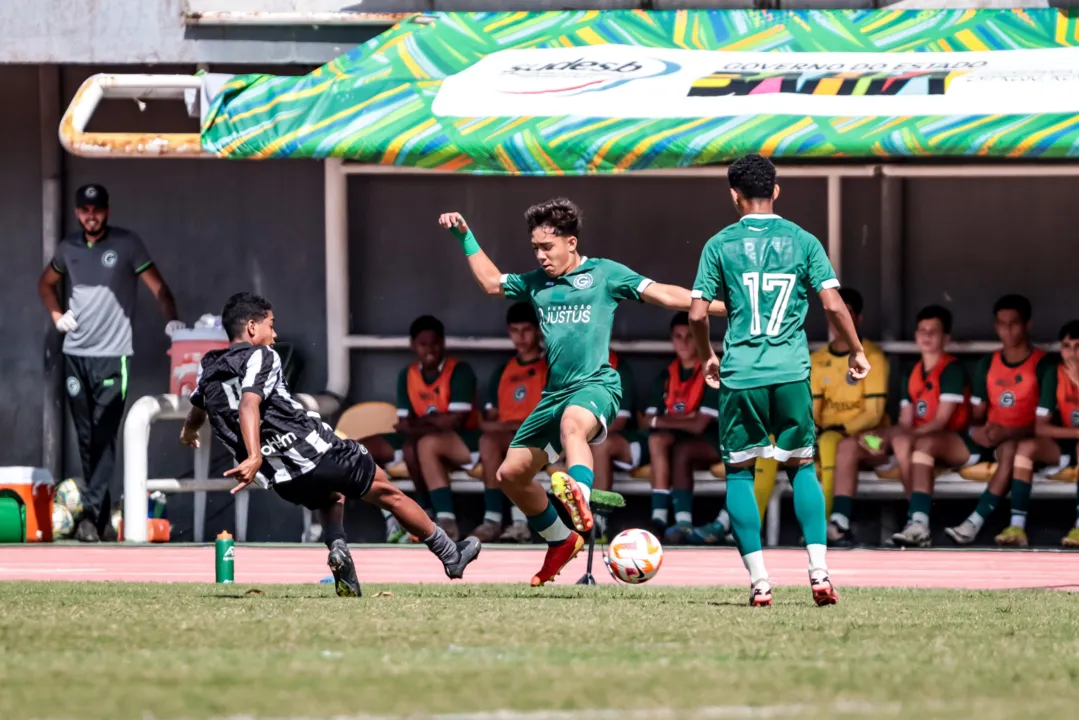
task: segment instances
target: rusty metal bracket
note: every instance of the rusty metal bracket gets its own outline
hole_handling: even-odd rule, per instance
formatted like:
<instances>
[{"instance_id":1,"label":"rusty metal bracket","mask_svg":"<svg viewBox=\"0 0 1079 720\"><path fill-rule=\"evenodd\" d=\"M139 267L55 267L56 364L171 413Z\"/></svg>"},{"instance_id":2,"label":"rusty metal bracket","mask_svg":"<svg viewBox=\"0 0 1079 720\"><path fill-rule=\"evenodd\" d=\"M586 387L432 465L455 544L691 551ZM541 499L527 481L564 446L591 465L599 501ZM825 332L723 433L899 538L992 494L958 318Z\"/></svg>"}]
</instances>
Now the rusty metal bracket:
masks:
<instances>
[{"instance_id":1,"label":"rusty metal bracket","mask_svg":"<svg viewBox=\"0 0 1079 720\"><path fill-rule=\"evenodd\" d=\"M184 100L186 93L198 94L203 83L200 77L189 75L152 75L144 74L122 75L97 74L87 79L76 93L63 116L59 128L59 139L65 150L77 156L102 158L201 157L211 158L216 156L203 150L199 133L86 132L86 128L102 99L109 98L128 98L138 100L161 99Z\"/></svg>"}]
</instances>

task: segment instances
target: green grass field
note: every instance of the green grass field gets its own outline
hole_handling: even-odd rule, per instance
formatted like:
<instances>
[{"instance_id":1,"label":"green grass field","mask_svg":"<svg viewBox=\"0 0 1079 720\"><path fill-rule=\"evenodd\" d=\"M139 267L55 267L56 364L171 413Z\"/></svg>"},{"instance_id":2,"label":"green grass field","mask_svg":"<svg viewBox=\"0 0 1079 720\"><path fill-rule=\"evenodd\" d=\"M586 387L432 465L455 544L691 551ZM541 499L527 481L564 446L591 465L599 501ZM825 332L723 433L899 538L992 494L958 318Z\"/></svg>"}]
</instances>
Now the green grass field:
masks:
<instances>
[{"instance_id":1,"label":"green grass field","mask_svg":"<svg viewBox=\"0 0 1079 720\"><path fill-rule=\"evenodd\" d=\"M819 609L809 603L808 588L780 588L773 609L749 609L744 588L551 587L538 592L517 585L366 586L363 600L341 600L326 586L265 586L258 592L246 586L74 583L0 583L0 718L140 718L402 716L536 710L525 718L762 717L928 717L957 718L1072 717L1079 706L1079 595L1047 591L981 592L958 591L844 590L841 606ZM627 709L626 713L587 713L588 709Z\"/></svg>"}]
</instances>

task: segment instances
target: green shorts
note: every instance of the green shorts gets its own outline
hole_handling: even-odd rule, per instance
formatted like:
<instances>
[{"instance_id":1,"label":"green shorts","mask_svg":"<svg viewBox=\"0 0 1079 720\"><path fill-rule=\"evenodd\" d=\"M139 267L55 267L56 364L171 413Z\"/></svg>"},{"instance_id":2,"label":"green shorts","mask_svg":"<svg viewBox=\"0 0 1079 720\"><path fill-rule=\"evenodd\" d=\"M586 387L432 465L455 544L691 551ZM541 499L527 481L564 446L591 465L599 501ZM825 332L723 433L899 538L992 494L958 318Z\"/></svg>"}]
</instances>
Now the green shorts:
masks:
<instances>
[{"instance_id":1,"label":"green shorts","mask_svg":"<svg viewBox=\"0 0 1079 720\"><path fill-rule=\"evenodd\" d=\"M982 446L976 443L971 437L968 431L958 433L970 455L964 467L969 467L977 464L982 461L989 462L995 460L995 449Z\"/></svg>"},{"instance_id":2,"label":"green shorts","mask_svg":"<svg viewBox=\"0 0 1079 720\"><path fill-rule=\"evenodd\" d=\"M792 458L810 458L814 457L815 429L810 383L806 380L748 389L732 389L722 386L719 392L719 406L721 453L725 463L738 464L762 457L784 462Z\"/></svg>"},{"instance_id":3,"label":"green shorts","mask_svg":"<svg viewBox=\"0 0 1079 720\"><path fill-rule=\"evenodd\" d=\"M546 451L550 463L555 462L562 453L560 426L562 415L568 406L577 406L585 408L598 418L601 426L599 432L590 440L590 444L600 444L606 439L608 425L612 423L617 415L621 401L621 387L594 381L551 392L544 392L539 403L524 421L511 442L510 448L535 448Z\"/></svg>"}]
</instances>

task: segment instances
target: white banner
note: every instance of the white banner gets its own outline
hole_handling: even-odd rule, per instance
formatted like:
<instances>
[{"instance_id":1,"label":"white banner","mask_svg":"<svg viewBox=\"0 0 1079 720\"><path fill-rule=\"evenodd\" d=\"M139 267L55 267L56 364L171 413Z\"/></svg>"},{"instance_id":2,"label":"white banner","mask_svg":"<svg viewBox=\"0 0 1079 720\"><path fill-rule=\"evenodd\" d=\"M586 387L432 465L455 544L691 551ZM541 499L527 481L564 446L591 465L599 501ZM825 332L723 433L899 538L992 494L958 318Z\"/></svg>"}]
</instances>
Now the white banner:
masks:
<instances>
[{"instance_id":1,"label":"white banner","mask_svg":"<svg viewBox=\"0 0 1079 720\"><path fill-rule=\"evenodd\" d=\"M618 45L595 45L567 48L508 50L490 54L465 70L445 79L432 106L435 115L455 117L550 117L687 118L753 115L884 116L1034 114L1079 112L1079 48L947 53L765 53L686 50Z\"/></svg>"}]
</instances>

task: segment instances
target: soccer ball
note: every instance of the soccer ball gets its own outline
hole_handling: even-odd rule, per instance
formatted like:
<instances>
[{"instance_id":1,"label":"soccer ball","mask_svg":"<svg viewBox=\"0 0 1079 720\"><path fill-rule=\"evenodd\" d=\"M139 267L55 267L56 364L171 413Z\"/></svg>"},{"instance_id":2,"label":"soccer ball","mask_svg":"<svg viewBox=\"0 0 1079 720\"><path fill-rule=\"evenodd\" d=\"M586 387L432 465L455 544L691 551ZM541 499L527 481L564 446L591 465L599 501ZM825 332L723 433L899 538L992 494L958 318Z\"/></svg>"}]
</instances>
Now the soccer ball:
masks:
<instances>
[{"instance_id":1,"label":"soccer ball","mask_svg":"<svg viewBox=\"0 0 1079 720\"><path fill-rule=\"evenodd\" d=\"M82 512L83 508L81 494L77 485L74 480L69 478L61 482L56 488L54 498L54 503L65 507L73 517L78 517Z\"/></svg>"},{"instance_id":2,"label":"soccer ball","mask_svg":"<svg viewBox=\"0 0 1079 720\"><path fill-rule=\"evenodd\" d=\"M52 519L53 535L54 539L70 537L74 529L74 520L72 514L64 504L53 504Z\"/></svg>"},{"instance_id":3,"label":"soccer ball","mask_svg":"<svg viewBox=\"0 0 1079 720\"><path fill-rule=\"evenodd\" d=\"M651 533L642 529L629 529L620 533L610 542L608 550L604 557L604 561L610 573L615 579L626 583L635 584L646 582L657 574L662 563L663 551L659 540Z\"/></svg>"}]
</instances>

